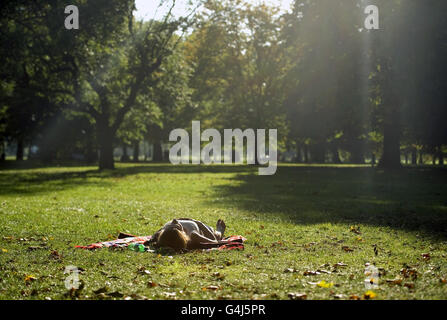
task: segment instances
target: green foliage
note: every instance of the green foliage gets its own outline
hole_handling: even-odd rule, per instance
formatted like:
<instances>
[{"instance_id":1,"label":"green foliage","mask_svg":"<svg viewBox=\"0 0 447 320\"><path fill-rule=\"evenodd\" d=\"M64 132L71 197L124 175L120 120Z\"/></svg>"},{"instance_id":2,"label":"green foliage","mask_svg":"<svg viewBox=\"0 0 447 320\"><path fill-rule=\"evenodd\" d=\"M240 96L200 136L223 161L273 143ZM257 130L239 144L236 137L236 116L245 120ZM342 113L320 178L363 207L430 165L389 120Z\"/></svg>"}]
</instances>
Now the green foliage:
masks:
<instances>
[{"instance_id":1,"label":"green foliage","mask_svg":"<svg viewBox=\"0 0 447 320\"><path fill-rule=\"evenodd\" d=\"M192 119L201 120L203 128L277 128L280 150L296 148L298 160L317 162L341 162L339 152L346 155L342 160L361 164L368 158L381 156L384 164L398 166L401 153L427 152L442 160L447 137L444 124L446 93L445 68L446 62L444 1L436 0L430 5L383 0L378 2L381 30L365 31L363 5L356 0L338 1L325 0L295 1L290 11L281 14L277 8L262 4L254 5L242 0L204 1L204 8L192 16L173 18L171 10L160 20L135 22L133 16L134 0L74 1L81 13L82 29L68 31L63 28L65 1L8 1L1 5L0 32L2 66L0 85L0 132L2 140L15 141L20 147L40 143L59 117L86 119L91 124L75 130L79 136L75 144L86 144L80 134L91 126L95 129L88 135L100 153L100 168L113 168L112 149L118 144L135 144L144 139L154 143L166 142L169 131L178 127L188 127Z\"/></svg>"},{"instance_id":2,"label":"green foliage","mask_svg":"<svg viewBox=\"0 0 447 320\"><path fill-rule=\"evenodd\" d=\"M191 63L195 66L195 73L191 81L191 85L194 89L193 98L201 108L201 118L205 127L228 128L278 128L283 134L286 130L282 105L283 96L281 88L284 69L283 64L283 54L280 47L279 31L281 26L281 21L278 17L276 9L263 5L253 6L240 1L208 1L205 12L198 23L198 26L187 40L185 46L190 54Z\"/></svg>"}]
</instances>

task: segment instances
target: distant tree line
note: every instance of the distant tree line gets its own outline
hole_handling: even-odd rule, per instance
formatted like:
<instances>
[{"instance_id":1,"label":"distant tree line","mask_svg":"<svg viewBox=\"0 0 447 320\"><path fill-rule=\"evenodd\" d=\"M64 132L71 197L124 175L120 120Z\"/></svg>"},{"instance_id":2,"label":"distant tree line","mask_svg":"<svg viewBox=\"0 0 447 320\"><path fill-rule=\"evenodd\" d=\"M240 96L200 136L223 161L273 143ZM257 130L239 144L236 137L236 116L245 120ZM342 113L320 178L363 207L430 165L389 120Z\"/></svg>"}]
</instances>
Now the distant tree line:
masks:
<instances>
[{"instance_id":1,"label":"distant tree line","mask_svg":"<svg viewBox=\"0 0 447 320\"><path fill-rule=\"evenodd\" d=\"M411 164L423 163L426 154L433 162L442 165L447 148L447 42L447 3L441 0L419 1L377 0L374 4L380 8L380 30L364 30L366 1L357 0L296 0L287 14L267 5L253 5L240 0L210 0L194 3L182 18L171 14L175 1L160 20L136 21L133 15L135 5L133 0L71 1L80 8L80 30L65 30L64 25L66 0L4 1L0 5L0 54L2 63L0 85L0 144L17 144L16 160L23 160L25 147L37 146L34 157L46 162L68 159L74 154L82 154L85 160L98 163L100 169L112 169L114 165L113 149L132 147L133 155L124 154L123 159L139 160L141 140L154 144L153 160L162 161L162 144L167 142L170 131L175 128L190 128L191 120L200 120L203 128L278 128L279 151L293 150L295 162L363 163L367 161L388 168L400 167L402 159Z\"/></svg>"}]
</instances>

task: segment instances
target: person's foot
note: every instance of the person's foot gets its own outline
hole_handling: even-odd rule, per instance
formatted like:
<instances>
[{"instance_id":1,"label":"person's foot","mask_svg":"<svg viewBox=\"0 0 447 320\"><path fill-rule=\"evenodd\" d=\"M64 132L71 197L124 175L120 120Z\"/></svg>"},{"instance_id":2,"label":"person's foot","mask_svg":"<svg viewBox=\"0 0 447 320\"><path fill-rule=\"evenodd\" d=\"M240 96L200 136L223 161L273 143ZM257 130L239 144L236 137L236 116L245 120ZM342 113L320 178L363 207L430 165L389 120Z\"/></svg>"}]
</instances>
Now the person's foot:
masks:
<instances>
[{"instance_id":1,"label":"person's foot","mask_svg":"<svg viewBox=\"0 0 447 320\"><path fill-rule=\"evenodd\" d=\"M225 237L224 236L224 234L226 227L226 225L223 220L219 219L217 222L216 226L216 230L221 233L221 238Z\"/></svg>"}]
</instances>

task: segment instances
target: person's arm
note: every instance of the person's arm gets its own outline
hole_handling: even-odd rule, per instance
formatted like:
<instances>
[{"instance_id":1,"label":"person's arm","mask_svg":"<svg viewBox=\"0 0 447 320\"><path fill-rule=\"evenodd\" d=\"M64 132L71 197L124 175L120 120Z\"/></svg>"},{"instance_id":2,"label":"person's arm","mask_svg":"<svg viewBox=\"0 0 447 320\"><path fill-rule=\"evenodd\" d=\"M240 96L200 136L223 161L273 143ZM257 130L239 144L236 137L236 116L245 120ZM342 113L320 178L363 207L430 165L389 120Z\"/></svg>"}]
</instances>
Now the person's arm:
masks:
<instances>
[{"instance_id":1,"label":"person's arm","mask_svg":"<svg viewBox=\"0 0 447 320\"><path fill-rule=\"evenodd\" d=\"M122 239L130 237L136 237L136 236L131 234L120 232L118 236L118 239Z\"/></svg>"},{"instance_id":2,"label":"person's arm","mask_svg":"<svg viewBox=\"0 0 447 320\"><path fill-rule=\"evenodd\" d=\"M206 225L200 221L196 220L193 221L198 225L198 226L200 230L204 237L211 239L215 241L218 240L218 237L216 237L215 231L210 227Z\"/></svg>"},{"instance_id":3,"label":"person's arm","mask_svg":"<svg viewBox=\"0 0 447 320\"><path fill-rule=\"evenodd\" d=\"M214 248L226 243L228 243L226 241L222 240L220 240L212 239L202 235L195 231L193 231L190 236L190 240L188 244L188 249L203 249Z\"/></svg>"},{"instance_id":4,"label":"person's arm","mask_svg":"<svg viewBox=\"0 0 447 320\"><path fill-rule=\"evenodd\" d=\"M163 229L162 227L161 229L157 231L157 232L153 234L155 235L152 235L151 239L145 242L144 245L156 244L158 241L159 236L161 232Z\"/></svg>"}]
</instances>

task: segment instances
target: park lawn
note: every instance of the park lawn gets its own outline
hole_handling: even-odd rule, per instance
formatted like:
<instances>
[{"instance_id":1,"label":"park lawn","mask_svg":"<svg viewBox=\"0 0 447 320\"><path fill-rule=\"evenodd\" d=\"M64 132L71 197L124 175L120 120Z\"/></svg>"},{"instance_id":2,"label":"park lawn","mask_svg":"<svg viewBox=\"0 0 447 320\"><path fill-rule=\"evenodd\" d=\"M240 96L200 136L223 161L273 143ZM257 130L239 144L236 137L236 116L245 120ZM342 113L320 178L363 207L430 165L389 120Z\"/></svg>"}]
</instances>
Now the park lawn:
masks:
<instances>
[{"instance_id":1,"label":"park lawn","mask_svg":"<svg viewBox=\"0 0 447 320\"><path fill-rule=\"evenodd\" d=\"M288 293L303 293L310 299L363 298L366 290L364 283L365 263L375 264L380 270L379 286L370 297L376 299L447 299L447 170L427 168L407 168L398 172L388 173L370 167L281 165L275 176L257 176L257 168L241 166L173 166L169 164L118 164L115 171L98 172L95 167L53 167L18 169L9 163L0 170L0 299L70 299L64 284L66 266L73 265L81 269L82 289L72 294L79 299L121 299L126 297L156 299L289 299ZM178 255L173 254L139 253L128 250L103 249L95 251L80 250L73 247L114 238L121 231L142 235L151 234L173 217L192 217L214 226L220 217L228 224L226 233L243 235L248 239L244 251L212 252L197 251Z\"/></svg>"}]
</instances>

